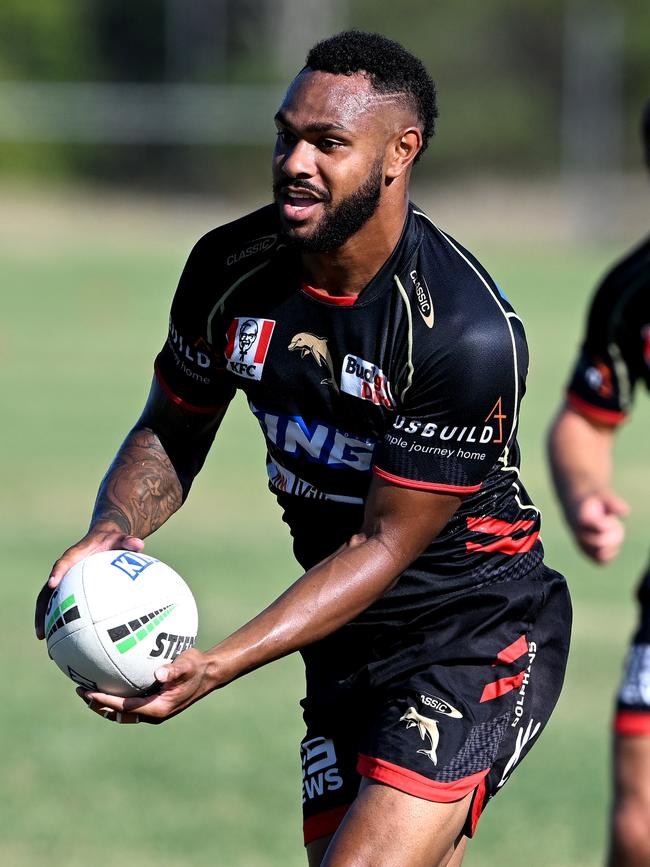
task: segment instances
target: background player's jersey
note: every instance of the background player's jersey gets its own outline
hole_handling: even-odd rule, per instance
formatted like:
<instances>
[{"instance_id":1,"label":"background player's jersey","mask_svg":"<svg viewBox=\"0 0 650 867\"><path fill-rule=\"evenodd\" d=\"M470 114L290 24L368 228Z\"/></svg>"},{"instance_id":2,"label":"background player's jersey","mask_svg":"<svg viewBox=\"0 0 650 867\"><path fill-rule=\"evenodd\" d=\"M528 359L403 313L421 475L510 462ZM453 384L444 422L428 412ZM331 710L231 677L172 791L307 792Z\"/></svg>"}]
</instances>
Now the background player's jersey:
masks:
<instances>
[{"instance_id":1,"label":"background player's jersey","mask_svg":"<svg viewBox=\"0 0 650 867\"><path fill-rule=\"evenodd\" d=\"M571 406L586 417L605 424L616 425L622 422L630 409L635 385L641 380L650 387L650 240L647 240L610 271L601 284L593 300L588 318L586 337L569 386L568 401Z\"/></svg>"},{"instance_id":2,"label":"background player's jersey","mask_svg":"<svg viewBox=\"0 0 650 867\"><path fill-rule=\"evenodd\" d=\"M414 207L410 207L402 237L389 259L356 299L333 298L302 283L299 255L283 243L275 205L204 235L191 253L172 306L169 337L155 364L158 378L172 399L195 411L207 412L229 400L237 389L243 390L266 438L269 485L283 507L298 559L306 568L331 553L359 529L372 472L394 484L427 491L464 495L462 505L442 532L378 604L385 616L393 598L417 609L435 591L448 593L498 579L505 580L525 575L540 563L539 516L519 481L516 435L519 405L524 392L528 358L523 326L503 295L476 260Z\"/></svg>"}]
</instances>

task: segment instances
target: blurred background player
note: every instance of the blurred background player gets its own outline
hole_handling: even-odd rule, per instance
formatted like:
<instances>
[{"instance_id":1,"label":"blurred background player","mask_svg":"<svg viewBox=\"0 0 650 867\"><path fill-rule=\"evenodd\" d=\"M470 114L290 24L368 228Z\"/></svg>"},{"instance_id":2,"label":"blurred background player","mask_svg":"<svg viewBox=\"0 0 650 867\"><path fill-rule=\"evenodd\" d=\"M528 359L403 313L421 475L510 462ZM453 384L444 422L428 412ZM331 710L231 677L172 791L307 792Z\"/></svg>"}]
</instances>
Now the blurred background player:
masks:
<instances>
[{"instance_id":1,"label":"blurred background player","mask_svg":"<svg viewBox=\"0 0 650 867\"><path fill-rule=\"evenodd\" d=\"M650 239L646 239L607 274L594 296L588 318L586 335L568 390L567 399L549 433L549 452L554 484L571 531L583 552L597 563L607 563L617 556L625 535L623 520L628 512L627 504L611 488L615 433L631 409L634 387L641 381L650 387ZM650 863L650 570L639 585L640 622L632 642L619 695L614 724L614 800L611 829L610 867L648 867ZM650 170L650 102L646 103L641 126L646 164Z\"/></svg>"}]
</instances>

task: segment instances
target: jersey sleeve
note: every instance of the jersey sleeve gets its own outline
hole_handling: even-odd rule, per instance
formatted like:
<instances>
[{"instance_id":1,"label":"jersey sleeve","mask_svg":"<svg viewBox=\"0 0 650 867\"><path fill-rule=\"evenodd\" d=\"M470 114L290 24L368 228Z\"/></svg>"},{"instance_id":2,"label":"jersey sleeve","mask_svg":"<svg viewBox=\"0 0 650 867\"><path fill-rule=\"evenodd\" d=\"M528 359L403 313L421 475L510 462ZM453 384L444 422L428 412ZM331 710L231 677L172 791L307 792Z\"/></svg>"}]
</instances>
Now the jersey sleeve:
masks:
<instances>
[{"instance_id":1,"label":"jersey sleeve","mask_svg":"<svg viewBox=\"0 0 650 867\"><path fill-rule=\"evenodd\" d=\"M198 242L190 254L181 276L171 307L167 339L155 361L155 374L161 386L172 400L190 411L209 413L218 409L231 400L235 390L227 375L221 345L212 335L222 337L225 330L215 307L219 295L214 293L214 285L218 278L214 264L213 245L208 234Z\"/></svg>"},{"instance_id":2,"label":"jersey sleeve","mask_svg":"<svg viewBox=\"0 0 650 867\"><path fill-rule=\"evenodd\" d=\"M514 324L503 315L496 331L479 322L443 349L433 349L430 355L413 361L413 370L399 396L396 419L377 449L373 468L377 475L397 485L443 493L468 494L478 491L493 466L508 445L514 441L518 405L523 391L528 360L522 328L518 337L519 319Z\"/></svg>"},{"instance_id":3,"label":"jersey sleeve","mask_svg":"<svg viewBox=\"0 0 650 867\"><path fill-rule=\"evenodd\" d=\"M621 309L618 303L619 296L611 277L605 280L594 297L588 316L586 334L567 389L567 401L570 406L586 418L601 424L616 426L625 420L630 408L632 391L636 378L633 366L629 362L624 352L625 342L618 333L621 321Z\"/></svg>"}]
</instances>

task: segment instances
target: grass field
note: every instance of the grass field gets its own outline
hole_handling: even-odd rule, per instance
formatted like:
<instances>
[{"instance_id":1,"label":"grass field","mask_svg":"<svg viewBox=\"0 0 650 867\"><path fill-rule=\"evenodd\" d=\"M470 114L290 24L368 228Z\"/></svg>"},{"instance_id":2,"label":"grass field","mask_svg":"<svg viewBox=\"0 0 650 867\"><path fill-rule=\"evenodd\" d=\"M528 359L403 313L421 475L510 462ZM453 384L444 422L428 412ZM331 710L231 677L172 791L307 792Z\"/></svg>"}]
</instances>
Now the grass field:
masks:
<instances>
[{"instance_id":1,"label":"grass field","mask_svg":"<svg viewBox=\"0 0 650 867\"><path fill-rule=\"evenodd\" d=\"M293 657L242 679L162 727L117 727L89 714L32 634L33 600L55 557L83 533L98 482L121 438L139 412L147 390L153 357L165 336L168 305L187 251L200 230L220 221L220 215L163 221L155 208L107 213L100 199L40 209L33 199L2 210L0 261L3 285L0 330L0 378L4 406L1 514L4 695L0 726L3 734L5 795L0 817L0 863L14 867L136 864L241 867L304 865L300 836L298 744L302 727L297 705L303 689L300 661ZM549 564L567 573L573 591L575 618L573 649L565 691L553 719L530 758L485 813L465 861L469 866L594 867L602 862L607 813L608 731L613 693L634 615L631 592L646 555L648 453L644 437L650 417L646 399L640 399L633 423L620 432L616 483L632 504L627 545L616 565L597 570L576 554L559 519L550 489L543 456L543 441L573 354L587 296L602 269L626 244L591 247L520 241L514 248L461 236L498 280L527 324L532 361L521 426L524 481L544 513L543 535ZM262 608L298 574L273 498L266 492L261 437L239 398L183 511L149 541L148 550L178 568L190 581L200 606L200 645L207 647Z\"/></svg>"}]
</instances>

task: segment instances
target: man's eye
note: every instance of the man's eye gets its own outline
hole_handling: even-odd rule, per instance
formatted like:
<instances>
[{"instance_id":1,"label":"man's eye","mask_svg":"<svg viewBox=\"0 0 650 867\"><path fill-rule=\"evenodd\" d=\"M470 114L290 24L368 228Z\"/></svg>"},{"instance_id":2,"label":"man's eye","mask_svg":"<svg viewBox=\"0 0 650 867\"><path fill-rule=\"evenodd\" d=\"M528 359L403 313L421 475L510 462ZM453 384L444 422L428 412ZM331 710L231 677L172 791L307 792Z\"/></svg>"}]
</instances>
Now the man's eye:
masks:
<instances>
[{"instance_id":1,"label":"man's eye","mask_svg":"<svg viewBox=\"0 0 650 867\"><path fill-rule=\"evenodd\" d=\"M285 145L290 145L296 142L296 136L287 130L280 130L277 132L277 136Z\"/></svg>"},{"instance_id":2,"label":"man's eye","mask_svg":"<svg viewBox=\"0 0 650 867\"><path fill-rule=\"evenodd\" d=\"M323 139L320 144L320 148L323 150L334 150L342 146L340 142L336 140L330 139Z\"/></svg>"}]
</instances>

